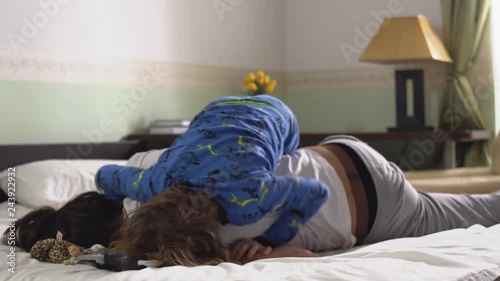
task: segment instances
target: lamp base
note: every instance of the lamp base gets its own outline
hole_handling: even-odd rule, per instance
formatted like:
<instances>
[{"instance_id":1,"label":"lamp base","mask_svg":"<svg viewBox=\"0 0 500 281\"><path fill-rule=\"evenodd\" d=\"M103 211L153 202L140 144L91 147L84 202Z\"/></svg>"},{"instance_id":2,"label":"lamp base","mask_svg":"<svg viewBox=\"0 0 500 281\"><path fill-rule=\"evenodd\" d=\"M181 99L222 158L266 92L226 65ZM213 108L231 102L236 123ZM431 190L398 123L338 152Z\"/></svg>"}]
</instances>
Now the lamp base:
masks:
<instances>
[{"instance_id":1,"label":"lamp base","mask_svg":"<svg viewBox=\"0 0 500 281\"><path fill-rule=\"evenodd\" d=\"M388 131L422 131L433 130L433 127L425 126L424 97L424 77L422 69L415 69L411 70L395 70L396 94L396 127L392 127L388 128Z\"/></svg>"},{"instance_id":2,"label":"lamp base","mask_svg":"<svg viewBox=\"0 0 500 281\"><path fill-rule=\"evenodd\" d=\"M402 126L398 127L389 127L388 126L387 131L391 132L400 131L433 131L434 129L434 127L430 126Z\"/></svg>"}]
</instances>

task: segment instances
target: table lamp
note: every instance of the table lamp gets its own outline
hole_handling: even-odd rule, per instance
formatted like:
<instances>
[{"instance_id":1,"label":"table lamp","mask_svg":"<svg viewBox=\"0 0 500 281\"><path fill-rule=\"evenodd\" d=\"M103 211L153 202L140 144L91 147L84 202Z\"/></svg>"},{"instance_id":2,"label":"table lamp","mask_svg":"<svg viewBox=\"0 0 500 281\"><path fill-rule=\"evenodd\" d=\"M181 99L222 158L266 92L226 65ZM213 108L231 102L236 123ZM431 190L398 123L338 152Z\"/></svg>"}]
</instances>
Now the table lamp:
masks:
<instances>
[{"instance_id":1,"label":"table lamp","mask_svg":"<svg viewBox=\"0 0 500 281\"><path fill-rule=\"evenodd\" d=\"M420 61L438 61L450 63L452 61L444 45L430 24L427 18L421 15L417 16L386 18L364 51L359 60L365 62L388 63ZM424 130L431 130L433 128L425 125L424 96L424 76L423 69L396 69L395 74L396 98L396 127L387 130L409 131Z\"/></svg>"}]
</instances>

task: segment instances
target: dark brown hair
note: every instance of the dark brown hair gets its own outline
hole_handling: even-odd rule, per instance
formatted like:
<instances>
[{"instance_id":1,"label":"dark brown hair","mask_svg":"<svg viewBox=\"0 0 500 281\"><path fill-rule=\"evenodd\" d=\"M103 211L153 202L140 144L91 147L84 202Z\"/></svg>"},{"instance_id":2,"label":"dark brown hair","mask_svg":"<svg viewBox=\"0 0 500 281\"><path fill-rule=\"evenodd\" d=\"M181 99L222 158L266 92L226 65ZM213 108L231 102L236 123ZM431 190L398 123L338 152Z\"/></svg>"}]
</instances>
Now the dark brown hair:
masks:
<instances>
[{"instance_id":1,"label":"dark brown hair","mask_svg":"<svg viewBox=\"0 0 500 281\"><path fill-rule=\"evenodd\" d=\"M63 239L88 249L95 244L100 244L104 246L108 246L111 240L113 232L119 227L123 212L123 206L119 203L114 203L104 198L104 196L96 192L87 192L76 197L57 210L51 207L43 207L33 211L15 222L15 245L29 252L31 248L37 241L49 238L55 238L58 231L63 234ZM7 229L4 233L1 240L2 244L7 245L11 229Z\"/></svg>"},{"instance_id":2,"label":"dark brown hair","mask_svg":"<svg viewBox=\"0 0 500 281\"><path fill-rule=\"evenodd\" d=\"M175 186L158 194L132 214L123 224L119 234L120 239L112 243L111 250L120 251L151 260L157 260L162 262L162 266L179 265L187 266L206 265L213 265L223 262L225 258L224 248L217 232L215 223L218 216L218 205L202 193L189 191L185 186Z\"/></svg>"}]
</instances>

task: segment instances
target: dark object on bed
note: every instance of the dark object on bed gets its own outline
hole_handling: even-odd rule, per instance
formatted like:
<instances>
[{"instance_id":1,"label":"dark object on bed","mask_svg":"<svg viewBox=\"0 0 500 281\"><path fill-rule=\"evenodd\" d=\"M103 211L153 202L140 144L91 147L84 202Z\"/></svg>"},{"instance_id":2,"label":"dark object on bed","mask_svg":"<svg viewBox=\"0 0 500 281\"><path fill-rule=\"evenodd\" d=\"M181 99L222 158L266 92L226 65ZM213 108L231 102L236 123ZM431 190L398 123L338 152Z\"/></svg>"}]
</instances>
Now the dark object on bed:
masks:
<instances>
[{"instance_id":1,"label":"dark object on bed","mask_svg":"<svg viewBox=\"0 0 500 281\"><path fill-rule=\"evenodd\" d=\"M63 263L69 265L73 265L77 264L84 263L90 264L100 269L114 271L139 270L145 268L146 266L140 264L140 259L132 255L122 252L118 252L108 251L107 249L103 248L90 253L72 257Z\"/></svg>"},{"instance_id":2,"label":"dark object on bed","mask_svg":"<svg viewBox=\"0 0 500 281\"><path fill-rule=\"evenodd\" d=\"M146 267L139 264L139 258L120 252L107 252L104 256L104 265L98 265L98 269L99 268L115 271L138 270Z\"/></svg>"},{"instance_id":3,"label":"dark object on bed","mask_svg":"<svg viewBox=\"0 0 500 281\"><path fill-rule=\"evenodd\" d=\"M122 141L118 142L92 143L74 143L52 144L32 144L10 145L0 145L0 171L19 165L35 161L54 159L129 159L133 154L144 150L144 144L139 141ZM7 195L0 190L0 202L7 200Z\"/></svg>"}]
</instances>

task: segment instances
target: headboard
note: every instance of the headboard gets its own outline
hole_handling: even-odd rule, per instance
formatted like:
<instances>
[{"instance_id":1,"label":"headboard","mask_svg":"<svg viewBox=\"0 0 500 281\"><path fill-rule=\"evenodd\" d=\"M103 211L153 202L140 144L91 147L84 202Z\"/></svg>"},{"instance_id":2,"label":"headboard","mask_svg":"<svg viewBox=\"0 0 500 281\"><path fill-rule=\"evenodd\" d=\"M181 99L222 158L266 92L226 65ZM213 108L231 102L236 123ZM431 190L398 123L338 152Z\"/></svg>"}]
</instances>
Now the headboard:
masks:
<instances>
[{"instance_id":1,"label":"headboard","mask_svg":"<svg viewBox=\"0 0 500 281\"><path fill-rule=\"evenodd\" d=\"M0 145L0 171L18 165L38 160L57 159L128 159L135 153L144 150L144 144L139 141L122 141L121 142L87 143L46 144L31 144L9 145Z\"/></svg>"}]
</instances>

